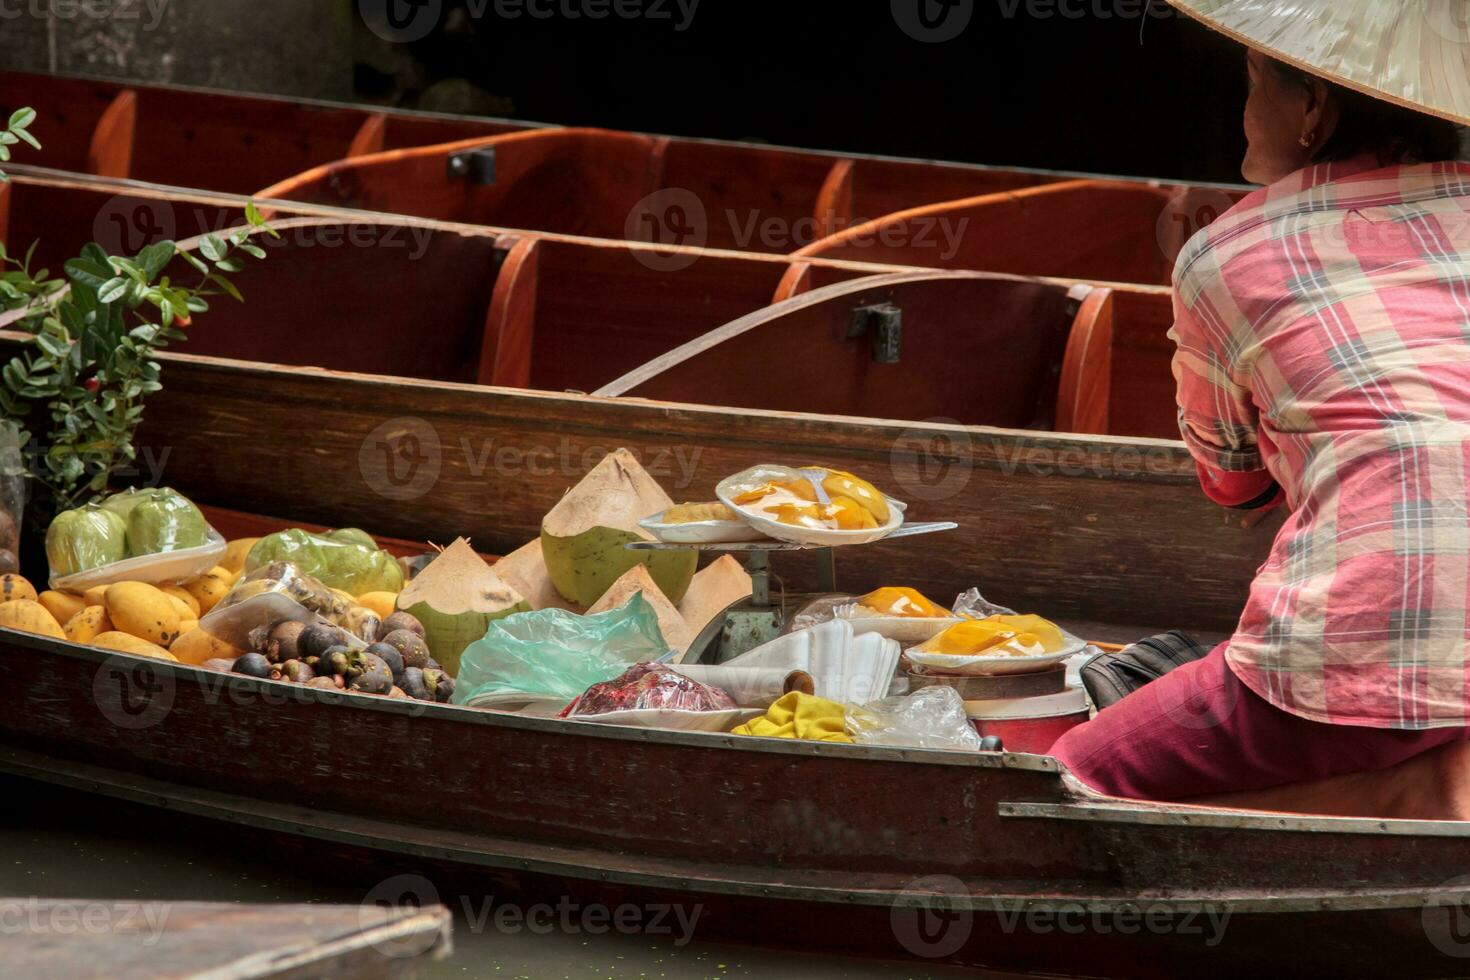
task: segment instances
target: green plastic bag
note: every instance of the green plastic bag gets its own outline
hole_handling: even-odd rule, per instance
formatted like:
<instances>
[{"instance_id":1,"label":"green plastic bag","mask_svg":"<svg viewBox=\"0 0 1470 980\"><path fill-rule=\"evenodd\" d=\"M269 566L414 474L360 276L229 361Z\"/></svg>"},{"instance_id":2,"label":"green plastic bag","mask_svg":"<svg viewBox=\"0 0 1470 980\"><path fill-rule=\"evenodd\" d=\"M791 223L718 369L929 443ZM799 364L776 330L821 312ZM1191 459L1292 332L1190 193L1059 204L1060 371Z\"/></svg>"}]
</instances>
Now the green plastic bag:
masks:
<instances>
[{"instance_id":1,"label":"green plastic bag","mask_svg":"<svg viewBox=\"0 0 1470 980\"><path fill-rule=\"evenodd\" d=\"M335 536L344 532L332 532L327 535L316 535L300 529L293 529L266 536L254 545L246 559L245 568L248 573L277 561L289 562L328 587L340 589L354 596L377 591L399 592L404 585L404 575L396 559L390 553L362 543L365 533L349 529L345 540Z\"/></svg>"},{"instance_id":2,"label":"green plastic bag","mask_svg":"<svg viewBox=\"0 0 1470 980\"><path fill-rule=\"evenodd\" d=\"M513 700L519 696L554 699L564 706L595 684L613 680L635 663L662 660L670 651L659 630L656 613L638 592L625 605L607 612L583 616L556 608L514 615L492 622L484 638L464 649L452 701L456 704L479 704L490 707L499 699Z\"/></svg>"}]
</instances>

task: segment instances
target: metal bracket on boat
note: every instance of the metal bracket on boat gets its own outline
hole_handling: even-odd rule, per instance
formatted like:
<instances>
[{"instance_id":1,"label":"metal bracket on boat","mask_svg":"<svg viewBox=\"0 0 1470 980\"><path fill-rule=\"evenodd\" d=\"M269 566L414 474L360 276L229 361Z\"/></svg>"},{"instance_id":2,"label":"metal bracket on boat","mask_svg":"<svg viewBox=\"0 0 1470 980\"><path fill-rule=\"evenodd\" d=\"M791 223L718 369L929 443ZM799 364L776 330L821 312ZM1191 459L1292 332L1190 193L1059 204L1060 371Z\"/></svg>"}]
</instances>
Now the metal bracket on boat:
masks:
<instances>
[{"instance_id":1,"label":"metal bracket on boat","mask_svg":"<svg viewBox=\"0 0 1470 980\"><path fill-rule=\"evenodd\" d=\"M895 364L900 362L902 330L902 310L891 302L855 308L848 329L848 337L853 340L866 335L871 339L874 362L882 364Z\"/></svg>"},{"instance_id":2,"label":"metal bracket on boat","mask_svg":"<svg viewBox=\"0 0 1470 980\"><path fill-rule=\"evenodd\" d=\"M496 153L494 148L482 148L451 154L448 160L448 172L450 177L463 178L473 184L485 186L494 184L497 178L496 167Z\"/></svg>"}]
</instances>

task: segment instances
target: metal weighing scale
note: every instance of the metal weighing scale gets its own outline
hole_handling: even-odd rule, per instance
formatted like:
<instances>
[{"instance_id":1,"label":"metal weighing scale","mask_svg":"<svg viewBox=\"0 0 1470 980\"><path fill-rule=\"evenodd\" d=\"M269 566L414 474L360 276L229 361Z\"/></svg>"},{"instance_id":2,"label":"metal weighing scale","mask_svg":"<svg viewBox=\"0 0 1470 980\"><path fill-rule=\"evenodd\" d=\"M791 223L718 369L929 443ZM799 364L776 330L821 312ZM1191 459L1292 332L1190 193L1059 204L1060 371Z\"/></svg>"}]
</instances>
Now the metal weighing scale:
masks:
<instances>
[{"instance_id":1,"label":"metal weighing scale","mask_svg":"<svg viewBox=\"0 0 1470 980\"><path fill-rule=\"evenodd\" d=\"M685 662L720 664L780 636L785 624L786 609L771 600L771 553L803 551L816 552L819 588L827 593L836 592L835 547L785 542L772 539L752 542L723 542L695 544L642 541L629 542L624 547L637 551L693 551L741 555L752 580L752 596L728 608L722 616L715 617L689 647ZM951 522L906 523L874 543L956 529L958 524Z\"/></svg>"}]
</instances>

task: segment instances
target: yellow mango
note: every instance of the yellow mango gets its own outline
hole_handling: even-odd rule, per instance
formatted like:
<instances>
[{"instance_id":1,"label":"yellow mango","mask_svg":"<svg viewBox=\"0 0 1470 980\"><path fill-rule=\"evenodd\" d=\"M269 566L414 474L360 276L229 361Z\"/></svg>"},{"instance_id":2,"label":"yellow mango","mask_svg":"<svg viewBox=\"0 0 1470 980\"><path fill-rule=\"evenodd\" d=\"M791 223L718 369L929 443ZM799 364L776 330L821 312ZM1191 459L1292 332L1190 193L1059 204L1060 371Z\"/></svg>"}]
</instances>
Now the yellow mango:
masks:
<instances>
[{"instance_id":1,"label":"yellow mango","mask_svg":"<svg viewBox=\"0 0 1470 980\"><path fill-rule=\"evenodd\" d=\"M244 653L223 641L196 627L183 633L170 647L170 651L180 662L197 666L213 659L236 659Z\"/></svg>"},{"instance_id":2,"label":"yellow mango","mask_svg":"<svg viewBox=\"0 0 1470 980\"><path fill-rule=\"evenodd\" d=\"M226 551L219 565L234 574L242 571L250 551L260 539L256 537L233 540L228 543Z\"/></svg>"},{"instance_id":3,"label":"yellow mango","mask_svg":"<svg viewBox=\"0 0 1470 980\"><path fill-rule=\"evenodd\" d=\"M823 481L823 487L835 500L838 496L849 498L869 512L875 520L874 527L888 523L891 513L886 496L869 482L848 472L821 468L828 474Z\"/></svg>"},{"instance_id":4,"label":"yellow mango","mask_svg":"<svg viewBox=\"0 0 1470 980\"><path fill-rule=\"evenodd\" d=\"M915 589L904 587L883 587L858 599L861 606L883 616L906 618L941 618L953 616L951 611L937 605Z\"/></svg>"},{"instance_id":5,"label":"yellow mango","mask_svg":"<svg viewBox=\"0 0 1470 980\"><path fill-rule=\"evenodd\" d=\"M50 612L36 600L20 599L0 602L0 627L13 629L63 640L67 638L60 626Z\"/></svg>"},{"instance_id":6,"label":"yellow mango","mask_svg":"<svg viewBox=\"0 0 1470 980\"><path fill-rule=\"evenodd\" d=\"M105 605L105 594L110 585L100 585L87 589L83 594L83 600L86 606L98 606Z\"/></svg>"},{"instance_id":7,"label":"yellow mango","mask_svg":"<svg viewBox=\"0 0 1470 980\"><path fill-rule=\"evenodd\" d=\"M182 587L198 601L200 616L205 615L228 593L234 578L230 570L217 566L209 572L191 581L184 583Z\"/></svg>"},{"instance_id":8,"label":"yellow mango","mask_svg":"<svg viewBox=\"0 0 1470 980\"><path fill-rule=\"evenodd\" d=\"M164 648L133 635L123 632L113 631L103 633L94 638L90 645L120 652L150 657L174 662L178 662L178 658Z\"/></svg>"},{"instance_id":9,"label":"yellow mango","mask_svg":"<svg viewBox=\"0 0 1470 980\"><path fill-rule=\"evenodd\" d=\"M181 618L180 625L180 636L198 627L199 619L192 617Z\"/></svg>"},{"instance_id":10,"label":"yellow mango","mask_svg":"<svg viewBox=\"0 0 1470 980\"><path fill-rule=\"evenodd\" d=\"M39 594L38 600L59 623L64 624L73 616L87 606L81 595L51 590L47 590Z\"/></svg>"},{"instance_id":11,"label":"yellow mango","mask_svg":"<svg viewBox=\"0 0 1470 980\"><path fill-rule=\"evenodd\" d=\"M188 615L198 619L201 612L198 599L179 585L172 584L158 586L162 591L184 603L188 608Z\"/></svg>"},{"instance_id":12,"label":"yellow mango","mask_svg":"<svg viewBox=\"0 0 1470 980\"><path fill-rule=\"evenodd\" d=\"M164 648L179 636L182 618L175 604L179 602L152 585L136 582L124 582L111 585L106 591L106 607L108 615L118 631L124 632Z\"/></svg>"},{"instance_id":13,"label":"yellow mango","mask_svg":"<svg viewBox=\"0 0 1470 980\"><path fill-rule=\"evenodd\" d=\"M17 574L12 573L0 576L0 602L6 602L20 600L38 601L37 591L27 579Z\"/></svg>"},{"instance_id":14,"label":"yellow mango","mask_svg":"<svg viewBox=\"0 0 1470 980\"><path fill-rule=\"evenodd\" d=\"M366 607L382 619L386 619L396 611L397 595L394 593L381 591L363 594L354 600L356 604Z\"/></svg>"},{"instance_id":15,"label":"yellow mango","mask_svg":"<svg viewBox=\"0 0 1470 980\"><path fill-rule=\"evenodd\" d=\"M65 623L64 630L66 637L76 643L89 644L99 635L114 631L114 627L104 606L88 606L78 612Z\"/></svg>"}]
</instances>

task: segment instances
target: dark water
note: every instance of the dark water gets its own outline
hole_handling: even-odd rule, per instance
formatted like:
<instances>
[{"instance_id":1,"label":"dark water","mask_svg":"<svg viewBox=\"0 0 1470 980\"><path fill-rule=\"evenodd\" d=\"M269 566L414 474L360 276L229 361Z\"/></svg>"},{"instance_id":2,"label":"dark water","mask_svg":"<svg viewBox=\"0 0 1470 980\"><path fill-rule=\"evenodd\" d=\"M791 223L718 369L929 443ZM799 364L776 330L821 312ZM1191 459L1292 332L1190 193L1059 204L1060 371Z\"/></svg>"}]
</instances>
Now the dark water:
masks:
<instances>
[{"instance_id":1,"label":"dark water","mask_svg":"<svg viewBox=\"0 0 1470 980\"><path fill-rule=\"evenodd\" d=\"M366 899L362 885L324 879L253 841L243 846L231 826L192 820L24 780L0 777L0 792L8 803L0 820L0 895L147 901L181 900L268 903L330 902L357 905ZM541 980L596 978L880 978L975 977L974 972L945 969L926 970L912 965L814 956L683 939L685 931L671 914L659 935L620 933L608 923L583 920L577 910L549 910L531 925L502 917L500 923L482 901L439 896L455 913L454 955L422 969L427 978L495 978Z\"/></svg>"}]
</instances>

